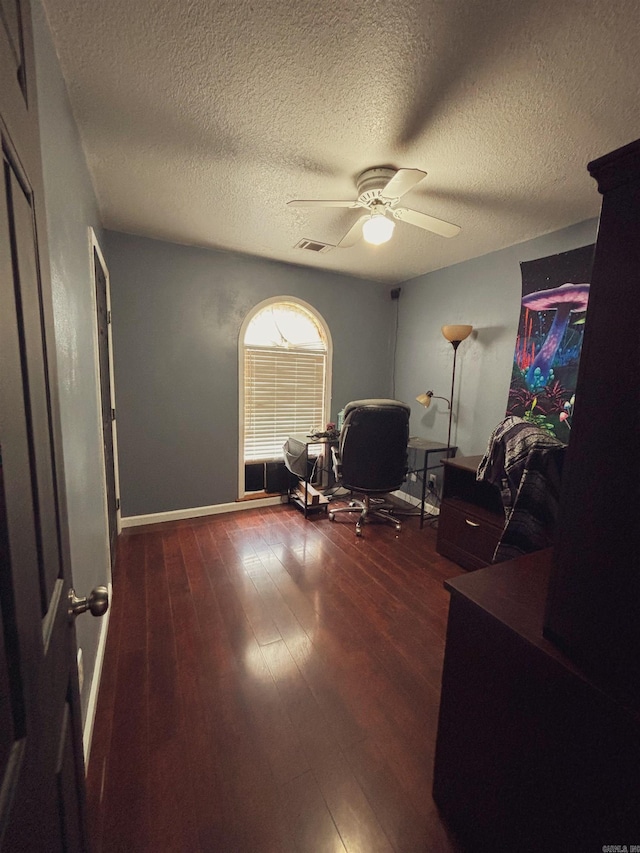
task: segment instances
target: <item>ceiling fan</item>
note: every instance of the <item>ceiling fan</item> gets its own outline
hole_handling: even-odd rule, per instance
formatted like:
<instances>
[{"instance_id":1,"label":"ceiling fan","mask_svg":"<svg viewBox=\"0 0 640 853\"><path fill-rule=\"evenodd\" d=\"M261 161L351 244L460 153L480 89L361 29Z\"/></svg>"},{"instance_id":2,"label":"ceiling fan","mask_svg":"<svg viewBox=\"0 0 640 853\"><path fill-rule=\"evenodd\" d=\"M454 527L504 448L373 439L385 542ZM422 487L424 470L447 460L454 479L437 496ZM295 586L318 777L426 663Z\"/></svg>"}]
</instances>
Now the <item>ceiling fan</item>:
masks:
<instances>
[{"instance_id":1,"label":"ceiling fan","mask_svg":"<svg viewBox=\"0 0 640 853\"><path fill-rule=\"evenodd\" d=\"M293 207L326 207L363 208L368 212L361 216L338 243L338 247L347 248L352 246L363 237L368 242L376 244L384 243L391 238L395 225L390 217L413 225L444 237L454 237L461 231L460 227L412 209L397 206L400 198L424 178L427 173L417 169L405 169L395 170L390 168L379 167L365 170L357 179L357 200L291 200L287 204Z\"/></svg>"}]
</instances>

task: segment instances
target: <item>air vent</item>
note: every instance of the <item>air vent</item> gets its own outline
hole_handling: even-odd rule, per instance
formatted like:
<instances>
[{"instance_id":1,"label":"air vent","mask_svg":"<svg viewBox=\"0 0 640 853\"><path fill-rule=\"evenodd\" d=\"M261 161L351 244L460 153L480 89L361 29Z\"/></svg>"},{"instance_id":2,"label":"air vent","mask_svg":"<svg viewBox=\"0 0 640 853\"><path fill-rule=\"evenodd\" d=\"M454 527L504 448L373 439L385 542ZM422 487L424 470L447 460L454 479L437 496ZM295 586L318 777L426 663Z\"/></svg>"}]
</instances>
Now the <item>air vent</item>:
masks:
<instances>
[{"instance_id":1,"label":"air vent","mask_svg":"<svg viewBox=\"0 0 640 853\"><path fill-rule=\"evenodd\" d=\"M294 247L318 253L327 252L336 247L330 244L326 244L316 241L304 238Z\"/></svg>"}]
</instances>

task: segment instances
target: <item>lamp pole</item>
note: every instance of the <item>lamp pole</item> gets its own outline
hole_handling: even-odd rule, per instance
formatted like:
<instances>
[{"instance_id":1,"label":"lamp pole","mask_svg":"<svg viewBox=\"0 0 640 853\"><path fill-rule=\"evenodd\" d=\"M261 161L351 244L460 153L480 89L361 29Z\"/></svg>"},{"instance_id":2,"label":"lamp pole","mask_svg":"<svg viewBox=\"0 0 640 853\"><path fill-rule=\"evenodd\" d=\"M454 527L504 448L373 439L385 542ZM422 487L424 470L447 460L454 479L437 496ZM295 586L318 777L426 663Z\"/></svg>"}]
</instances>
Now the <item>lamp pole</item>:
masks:
<instances>
[{"instance_id":1,"label":"lamp pole","mask_svg":"<svg viewBox=\"0 0 640 853\"><path fill-rule=\"evenodd\" d=\"M453 340L449 342L452 344L454 351L452 374L452 380L451 387L449 420L447 442L447 447L451 447L451 436L454 400L454 389L456 365L457 349L462 340Z\"/></svg>"}]
</instances>

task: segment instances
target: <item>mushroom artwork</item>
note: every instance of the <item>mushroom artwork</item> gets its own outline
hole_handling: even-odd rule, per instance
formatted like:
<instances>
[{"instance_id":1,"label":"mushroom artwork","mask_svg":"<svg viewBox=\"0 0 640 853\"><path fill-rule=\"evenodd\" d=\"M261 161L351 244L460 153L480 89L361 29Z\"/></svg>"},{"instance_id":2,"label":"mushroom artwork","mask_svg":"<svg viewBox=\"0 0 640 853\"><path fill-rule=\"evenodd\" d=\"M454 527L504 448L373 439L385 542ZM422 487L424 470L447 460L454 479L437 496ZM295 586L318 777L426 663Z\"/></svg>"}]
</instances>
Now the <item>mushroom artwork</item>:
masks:
<instances>
[{"instance_id":1,"label":"mushroom artwork","mask_svg":"<svg viewBox=\"0 0 640 853\"><path fill-rule=\"evenodd\" d=\"M552 325L538 353L527 371L526 380L529 388L540 388L545 385L549 377L554 358L563 339L572 312L582 312L586 310L589 296L589 284L585 283L580 284L566 283L556 288L535 292L522 297L522 305L530 310L542 312L556 310Z\"/></svg>"}]
</instances>

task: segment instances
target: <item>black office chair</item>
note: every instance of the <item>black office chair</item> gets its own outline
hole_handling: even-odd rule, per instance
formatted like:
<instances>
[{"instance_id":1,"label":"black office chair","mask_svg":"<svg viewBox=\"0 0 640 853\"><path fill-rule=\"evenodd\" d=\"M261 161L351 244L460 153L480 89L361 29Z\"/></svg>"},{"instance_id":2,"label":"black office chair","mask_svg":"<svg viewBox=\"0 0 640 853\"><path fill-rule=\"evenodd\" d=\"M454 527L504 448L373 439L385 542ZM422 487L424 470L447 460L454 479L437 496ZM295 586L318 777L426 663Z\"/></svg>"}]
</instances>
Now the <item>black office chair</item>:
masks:
<instances>
[{"instance_id":1,"label":"black office chair","mask_svg":"<svg viewBox=\"0 0 640 853\"><path fill-rule=\"evenodd\" d=\"M339 438L339 447L333 449L334 467L337 482L349 491L363 496L361 501L353 497L347 506L329 510L329 517L332 522L338 512L360 512L356 525L356 535L361 536L364 523L373 515L395 524L396 530L401 530L401 524L392 514L393 504L375 498L398 489L406 477L410 406L396 400L380 399L367 399L348 403L344 410L344 419Z\"/></svg>"}]
</instances>

